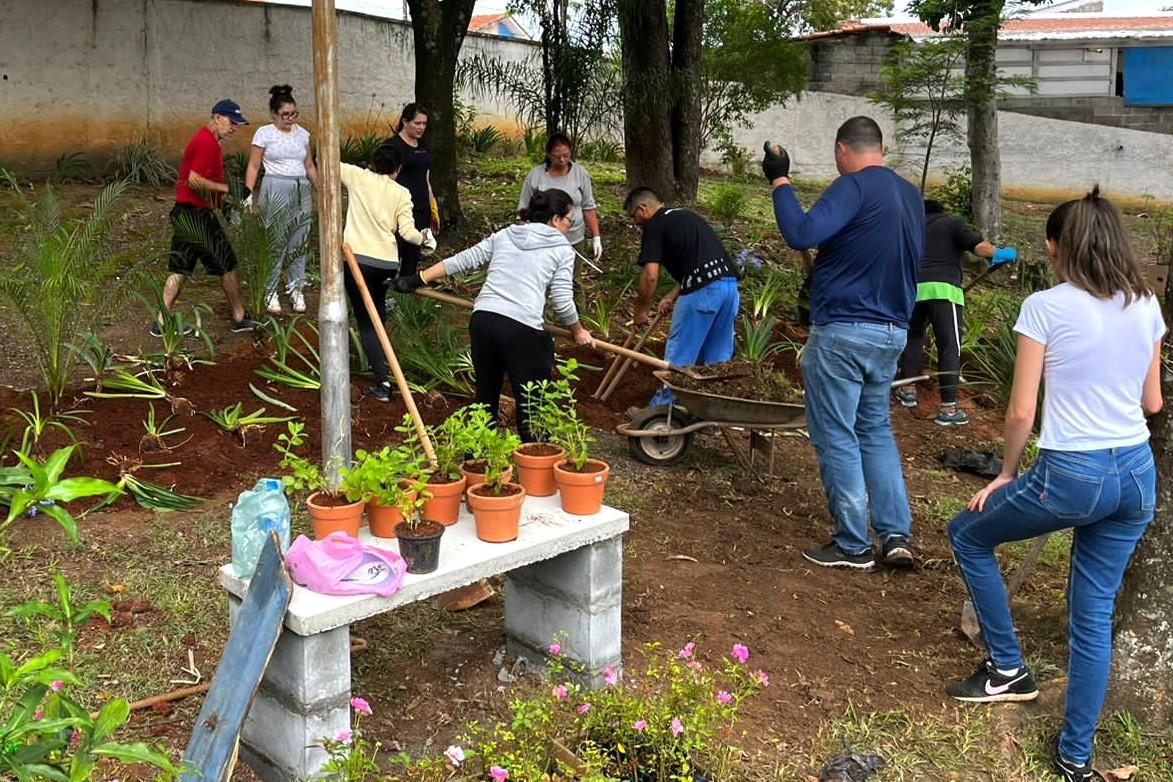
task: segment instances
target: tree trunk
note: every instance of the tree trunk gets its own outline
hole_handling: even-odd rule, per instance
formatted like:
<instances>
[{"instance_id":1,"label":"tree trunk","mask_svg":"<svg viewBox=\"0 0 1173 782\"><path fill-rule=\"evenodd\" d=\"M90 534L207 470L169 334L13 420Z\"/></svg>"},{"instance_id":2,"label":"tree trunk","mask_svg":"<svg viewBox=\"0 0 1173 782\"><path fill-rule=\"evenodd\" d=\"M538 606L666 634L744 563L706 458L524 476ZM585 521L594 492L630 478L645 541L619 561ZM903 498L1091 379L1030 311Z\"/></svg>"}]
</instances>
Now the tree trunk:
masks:
<instances>
[{"instance_id":1,"label":"tree trunk","mask_svg":"<svg viewBox=\"0 0 1173 782\"><path fill-rule=\"evenodd\" d=\"M1173 416L1167 408L1151 422L1152 444L1158 472L1156 514L1153 522L1142 539L1125 574L1123 586L1117 600L1112 677L1109 688L1108 711L1127 710L1148 729L1165 729L1173 726ZM1173 322L1173 277L1165 284L1165 323ZM1173 374L1166 371L1163 375L1163 394L1168 401L1173 393Z\"/></svg>"},{"instance_id":2,"label":"tree trunk","mask_svg":"<svg viewBox=\"0 0 1173 782\"><path fill-rule=\"evenodd\" d=\"M672 109L667 14L664 0L620 0L619 8L624 86L624 133L627 183L629 187L644 186L652 188L661 198L670 199L676 193L673 154Z\"/></svg>"},{"instance_id":3,"label":"tree trunk","mask_svg":"<svg viewBox=\"0 0 1173 782\"><path fill-rule=\"evenodd\" d=\"M432 160L430 177L433 191L439 205L442 222L452 227L463 220L458 194L454 94L455 70L460 50L470 21L475 0L408 0L412 21L416 69L414 82L416 99L428 109L428 131Z\"/></svg>"},{"instance_id":4,"label":"tree trunk","mask_svg":"<svg viewBox=\"0 0 1173 782\"><path fill-rule=\"evenodd\" d=\"M672 65L674 105L672 111L672 144L673 162L676 185L675 195L679 202L691 203L695 201L699 182L699 159L701 152L701 61L704 0L676 0L673 30Z\"/></svg>"},{"instance_id":5,"label":"tree trunk","mask_svg":"<svg viewBox=\"0 0 1173 782\"><path fill-rule=\"evenodd\" d=\"M971 157L972 179L972 208L975 224L979 231L993 243L1001 240L1000 171L1000 154L998 144L998 121L996 105L996 67L995 56L1002 3L998 3L979 18L966 24L966 33L968 42L966 64L966 83L968 126L968 141Z\"/></svg>"}]
</instances>

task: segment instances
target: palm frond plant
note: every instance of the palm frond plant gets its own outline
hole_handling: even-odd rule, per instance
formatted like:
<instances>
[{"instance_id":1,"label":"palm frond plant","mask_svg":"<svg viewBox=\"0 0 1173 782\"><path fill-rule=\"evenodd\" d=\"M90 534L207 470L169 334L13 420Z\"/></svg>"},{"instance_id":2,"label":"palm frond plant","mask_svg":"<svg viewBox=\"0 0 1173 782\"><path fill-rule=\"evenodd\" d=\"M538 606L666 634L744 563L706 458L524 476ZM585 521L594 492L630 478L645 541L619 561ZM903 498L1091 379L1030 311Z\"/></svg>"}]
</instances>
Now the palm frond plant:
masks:
<instances>
[{"instance_id":1,"label":"palm frond plant","mask_svg":"<svg viewBox=\"0 0 1173 782\"><path fill-rule=\"evenodd\" d=\"M340 147L341 162L363 167L367 167L374 152L383 141L384 136L373 133L368 133L360 136L349 136L342 141Z\"/></svg>"},{"instance_id":2,"label":"palm frond plant","mask_svg":"<svg viewBox=\"0 0 1173 782\"><path fill-rule=\"evenodd\" d=\"M113 348L102 340L96 333L87 330L78 335L77 343L66 343L66 347L79 359L89 367L93 375L90 379L95 383L96 389L100 391L105 374L113 367L115 354Z\"/></svg>"},{"instance_id":3,"label":"palm frond plant","mask_svg":"<svg viewBox=\"0 0 1173 782\"><path fill-rule=\"evenodd\" d=\"M194 415L194 408L188 399L170 394L153 372L147 369L136 375L126 368L117 368L107 380L102 391L86 391L85 395L97 398L133 398L153 400L167 400L173 413L180 415Z\"/></svg>"},{"instance_id":4,"label":"palm frond plant","mask_svg":"<svg viewBox=\"0 0 1173 782\"><path fill-rule=\"evenodd\" d=\"M118 179L133 183L158 186L174 183L178 173L164 158L157 144L143 135L119 149L113 162L114 174Z\"/></svg>"},{"instance_id":5,"label":"palm frond plant","mask_svg":"<svg viewBox=\"0 0 1173 782\"><path fill-rule=\"evenodd\" d=\"M234 250L239 261L238 273L247 310L256 313L265 311L269 280L276 263L287 256L296 257L312 250L308 228L311 220L310 214L298 216L294 208L275 199L259 199L254 196L255 206L251 209L239 209L239 219L234 218L229 230ZM291 240L301 232L304 238L296 246L290 247Z\"/></svg>"},{"instance_id":6,"label":"palm frond plant","mask_svg":"<svg viewBox=\"0 0 1173 782\"><path fill-rule=\"evenodd\" d=\"M267 318L262 324L262 329L270 338L274 351L269 363L258 368L256 373L269 381L299 389L318 390L321 385L320 355L316 344L318 333L316 325L311 321L295 316L285 324L273 318ZM313 338L307 336L306 330L312 334Z\"/></svg>"},{"instance_id":7,"label":"palm frond plant","mask_svg":"<svg viewBox=\"0 0 1173 782\"><path fill-rule=\"evenodd\" d=\"M151 298L140 294L139 298L145 305L150 318L156 319L161 335L159 341L161 349L144 355L124 357L135 363L144 364L147 368L162 370L166 386L177 386L185 374L190 371L198 364L211 364L215 351L210 335L202 324L203 316L212 314L212 308L206 304L195 304L191 309L190 317L181 309L175 308L168 312L163 305L162 288L153 280L149 282L152 292ZM207 353L208 359L198 358L187 346L187 340L194 337L201 341Z\"/></svg>"},{"instance_id":8,"label":"palm frond plant","mask_svg":"<svg viewBox=\"0 0 1173 782\"><path fill-rule=\"evenodd\" d=\"M162 469L179 466L182 462L175 462L156 464L145 464L140 460L112 453L105 461L118 468L120 476L117 486L121 493L130 494L141 507L161 512L180 511L191 511L204 499L176 492L173 487L169 488L138 478L136 473L143 469ZM115 498L110 497L103 505L107 504Z\"/></svg>"},{"instance_id":9,"label":"palm frond plant","mask_svg":"<svg viewBox=\"0 0 1173 782\"><path fill-rule=\"evenodd\" d=\"M69 340L106 322L121 306L141 264L150 261L137 246L133 251L118 244L113 235L126 214L116 207L127 186L124 182L115 182L105 187L94 201L93 208L83 217L68 215L52 185L43 187L34 200L10 177L6 180L13 194L15 214L25 228L0 279L0 297L7 300L33 348L37 365L52 408L58 405L71 378L78 356L66 346Z\"/></svg>"},{"instance_id":10,"label":"palm frond plant","mask_svg":"<svg viewBox=\"0 0 1173 782\"><path fill-rule=\"evenodd\" d=\"M239 438L241 447L246 446L249 433L262 431L266 424L292 421L292 417L265 416L266 408L262 407L250 413L245 414L242 401L235 404L218 410L202 413L224 431L235 435Z\"/></svg>"},{"instance_id":11,"label":"palm frond plant","mask_svg":"<svg viewBox=\"0 0 1173 782\"><path fill-rule=\"evenodd\" d=\"M419 297L399 297L389 315L390 329L395 335L395 349L400 363L410 381L426 390L437 389L463 396L471 396L473 391L473 377L470 351L463 330L448 320L437 305Z\"/></svg>"}]
</instances>

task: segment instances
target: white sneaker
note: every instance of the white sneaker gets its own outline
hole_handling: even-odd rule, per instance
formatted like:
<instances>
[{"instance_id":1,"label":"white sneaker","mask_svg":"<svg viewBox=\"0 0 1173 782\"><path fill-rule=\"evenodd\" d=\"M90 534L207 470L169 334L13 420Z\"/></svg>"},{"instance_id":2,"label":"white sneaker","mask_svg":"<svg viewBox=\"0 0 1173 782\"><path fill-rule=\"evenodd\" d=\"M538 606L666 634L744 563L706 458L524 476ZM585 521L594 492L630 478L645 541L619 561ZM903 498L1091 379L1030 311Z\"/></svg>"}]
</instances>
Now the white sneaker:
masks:
<instances>
[{"instance_id":1,"label":"white sneaker","mask_svg":"<svg viewBox=\"0 0 1173 782\"><path fill-rule=\"evenodd\" d=\"M290 294L291 298L293 312L304 313L306 310L306 305L303 292L299 289Z\"/></svg>"},{"instance_id":2,"label":"white sneaker","mask_svg":"<svg viewBox=\"0 0 1173 782\"><path fill-rule=\"evenodd\" d=\"M265 306L268 312L272 314L282 314L282 309L278 295L275 291L266 298Z\"/></svg>"}]
</instances>

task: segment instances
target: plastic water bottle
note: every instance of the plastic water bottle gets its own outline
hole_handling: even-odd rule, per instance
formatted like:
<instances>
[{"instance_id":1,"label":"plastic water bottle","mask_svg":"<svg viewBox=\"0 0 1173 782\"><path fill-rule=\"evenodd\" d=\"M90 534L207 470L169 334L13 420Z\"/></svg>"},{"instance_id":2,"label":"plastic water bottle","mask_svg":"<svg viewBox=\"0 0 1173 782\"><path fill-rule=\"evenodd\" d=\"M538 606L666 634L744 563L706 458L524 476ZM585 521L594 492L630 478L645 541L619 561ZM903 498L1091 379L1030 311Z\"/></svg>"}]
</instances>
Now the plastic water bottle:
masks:
<instances>
[{"instance_id":1,"label":"plastic water bottle","mask_svg":"<svg viewBox=\"0 0 1173 782\"><path fill-rule=\"evenodd\" d=\"M277 531L282 553L290 547L290 512L281 480L263 477L252 489L241 493L232 513L232 567L237 578L250 578L254 572L260 555L270 531Z\"/></svg>"}]
</instances>

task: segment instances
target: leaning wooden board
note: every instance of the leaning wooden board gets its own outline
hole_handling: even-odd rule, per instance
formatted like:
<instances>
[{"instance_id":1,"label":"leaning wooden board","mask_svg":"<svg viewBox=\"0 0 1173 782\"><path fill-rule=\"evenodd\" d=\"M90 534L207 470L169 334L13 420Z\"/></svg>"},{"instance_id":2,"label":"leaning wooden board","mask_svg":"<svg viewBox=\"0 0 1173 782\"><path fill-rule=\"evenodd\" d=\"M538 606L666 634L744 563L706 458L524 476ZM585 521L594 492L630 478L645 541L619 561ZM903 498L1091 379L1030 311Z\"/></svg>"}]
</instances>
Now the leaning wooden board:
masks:
<instances>
[{"instance_id":1,"label":"leaning wooden board","mask_svg":"<svg viewBox=\"0 0 1173 782\"><path fill-rule=\"evenodd\" d=\"M292 596L293 584L285 565L276 533L270 532L214 676L207 696L201 709L182 763L181 782L225 782L230 778L237 759L239 739L245 719L281 632L285 615Z\"/></svg>"}]
</instances>

